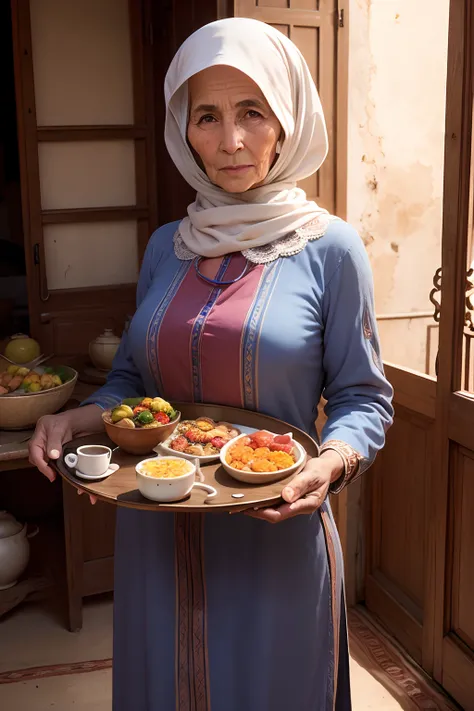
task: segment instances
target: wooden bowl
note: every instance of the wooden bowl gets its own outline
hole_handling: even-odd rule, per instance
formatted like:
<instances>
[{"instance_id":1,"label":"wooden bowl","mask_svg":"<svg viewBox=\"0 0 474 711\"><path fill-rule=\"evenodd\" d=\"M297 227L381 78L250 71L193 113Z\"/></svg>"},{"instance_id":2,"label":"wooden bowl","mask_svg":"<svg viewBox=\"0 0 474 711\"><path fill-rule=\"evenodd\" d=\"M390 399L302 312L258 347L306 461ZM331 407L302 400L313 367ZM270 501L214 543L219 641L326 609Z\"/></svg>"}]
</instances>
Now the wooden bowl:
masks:
<instances>
[{"instance_id":1,"label":"wooden bowl","mask_svg":"<svg viewBox=\"0 0 474 711\"><path fill-rule=\"evenodd\" d=\"M61 366L63 370L70 376L70 380L58 387L36 393L20 394L13 393L0 396L0 429L9 430L20 430L34 427L41 416L55 413L62 408L71 397L79 374L74 369L67 366Z\"/></svg>"},{"instance_id":2,"label":"wooden bowl","mask_svg":"<svg viewBox=\"0 0 474 711\"><path fill-rule=\"evenodd\" d=\"M181 414L179 411L174 419L168 423L155 428L141 428L129 429L110 422L111 410L106 410L102 415L108 437L125 452L138 455L146 454L152 452L156 446L165 440L171 435L181 419Z\"/></svg>"}]
</instances>

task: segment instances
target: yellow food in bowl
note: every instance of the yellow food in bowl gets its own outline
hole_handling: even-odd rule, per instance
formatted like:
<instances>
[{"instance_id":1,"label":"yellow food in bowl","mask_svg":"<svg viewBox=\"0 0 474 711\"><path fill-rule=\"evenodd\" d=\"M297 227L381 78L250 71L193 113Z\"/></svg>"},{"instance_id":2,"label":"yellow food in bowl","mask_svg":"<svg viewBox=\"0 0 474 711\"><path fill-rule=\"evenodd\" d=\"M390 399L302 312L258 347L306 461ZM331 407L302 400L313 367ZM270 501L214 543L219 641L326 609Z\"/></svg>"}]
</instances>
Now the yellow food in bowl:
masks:
<instances>
[{"instance_id":1,"label":"yellow food in bowl","mask_svg":"<svg viewBox=\"0 0 474 711\"><path fill-rule=\"evenodd\" d=\"M187 460L179 460L160 458L159 459L148 461L140 465L140 471L148 476L156 478L174 478L182 476L191 472L192 470L192 466Z\"/></svg>"}]
</instances>

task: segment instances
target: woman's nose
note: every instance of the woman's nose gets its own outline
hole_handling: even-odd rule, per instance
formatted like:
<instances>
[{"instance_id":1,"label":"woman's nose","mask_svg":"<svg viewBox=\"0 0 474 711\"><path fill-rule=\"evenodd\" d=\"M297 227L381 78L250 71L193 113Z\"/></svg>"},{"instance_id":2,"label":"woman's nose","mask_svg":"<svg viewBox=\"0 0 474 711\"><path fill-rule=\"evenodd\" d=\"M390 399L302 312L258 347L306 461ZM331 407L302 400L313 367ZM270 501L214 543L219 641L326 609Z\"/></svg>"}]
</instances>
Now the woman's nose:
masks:
<instances>
[{"instance_id":1,"label":"woman's nose","mask_svg":"<svg viewBox=\"0 0 474 711\"><path fill-rule=\"evenodd\" d=\"M223 125L223 131L221 141L221 149L225 152L232 155L242 148L243 148L243 140L242 129L233 122L228 123Z\"/></svg>"}]
</instances>

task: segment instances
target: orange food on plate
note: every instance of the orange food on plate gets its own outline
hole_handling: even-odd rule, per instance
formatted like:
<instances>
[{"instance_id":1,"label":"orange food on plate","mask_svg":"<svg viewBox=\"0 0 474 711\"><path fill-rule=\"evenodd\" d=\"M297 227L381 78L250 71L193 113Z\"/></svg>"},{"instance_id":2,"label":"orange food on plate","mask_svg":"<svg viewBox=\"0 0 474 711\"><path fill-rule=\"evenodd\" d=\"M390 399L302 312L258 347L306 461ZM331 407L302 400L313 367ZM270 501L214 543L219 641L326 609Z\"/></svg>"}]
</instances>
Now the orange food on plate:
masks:
<instances>
[{"instance_id":1,"label":"orange food on plate","mask_svg":"<svg viewBox=\"0 0 474 711\"><path fill-rule=\"evenodd\" d=\"M278 470L277 465L270 461L266 459L260 459L256 458L251 463L251 467L252 471L260 473L270 472L274 472Z\"/></svg>"},{"instance_id":2,"label":"orange food on plate","mask_svg":"<svg viewBox=\"0 0 474 711\"><path fill-rule=\"evenodd\" d=\"M285 469L291 467L294 463L294 458L289 454L283 451L271 451L268 457L268 460L276 465L278 469Z\"/></svg>"},{"instance_id":3,"label":"orange food on plate","mask_svg":"<svg viewBox=\"0 0 474 711\"><path fill-rule=\"evenodd\" d=\"M267 447L259 447L253 451L253 454L254 458L265 459L269 459L270 451L271 450Z\"/></svg>"},{"instance_id":4,"label":"orange food on plate","mask_svg":"<svg viewBox=\"0 0 474 711\"><path fill-rule=\"evenodd\" d=\"M226 463L238 470L244 470L262 473L288 469L295 464L295 445L291 435L274 435L270 432L260 431L243 438L230 448L226 456Z\"/></svg>"},{"instance_id":5,"label":"orange food on plate","mask_svg":"<svg viewBox=\"0 0 474 711\"><path fill-rule=\"evenodd\" d=\"M231 460L231 462L230 463L233 468L239 470L243 470L246 465L242 462L235 460Z\"/></svg>"}]
</instances>

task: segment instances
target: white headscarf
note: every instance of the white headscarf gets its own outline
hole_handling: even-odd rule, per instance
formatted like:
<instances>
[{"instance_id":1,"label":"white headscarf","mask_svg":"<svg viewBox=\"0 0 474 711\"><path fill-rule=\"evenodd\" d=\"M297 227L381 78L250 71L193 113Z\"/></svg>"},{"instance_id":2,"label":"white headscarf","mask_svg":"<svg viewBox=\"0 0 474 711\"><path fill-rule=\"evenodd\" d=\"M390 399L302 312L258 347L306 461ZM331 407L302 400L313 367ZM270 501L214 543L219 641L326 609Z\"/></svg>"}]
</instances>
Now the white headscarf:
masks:
<instances>
[{"instance_id":1,"label":"white headscarf","mask_svg":"<svg viewBox=\"0 0 474 711\"><path fill-rule=\"evenodd\" d=\"M196 200L188 208L188 216L180 222L179 235L188 249L199 256L214 257L267 245L327 213L314 202L307 200L305 192L296 187L296 183L317 171L327 156L328 140L322 106L308 67L297 47L279 31L260 21L243 18L230 18L211 23L201 28L188 38L175 55L165 78L166 121L165 140L170 155L183 177L197 192ZM188 117L188 79L199 72L214 65L229 65L246 74L257 84L283 128L284 138L280 154L262 186L240 194L228 193L212 183L196 162L186 140Z\"/></svg>"}]
</instances>

